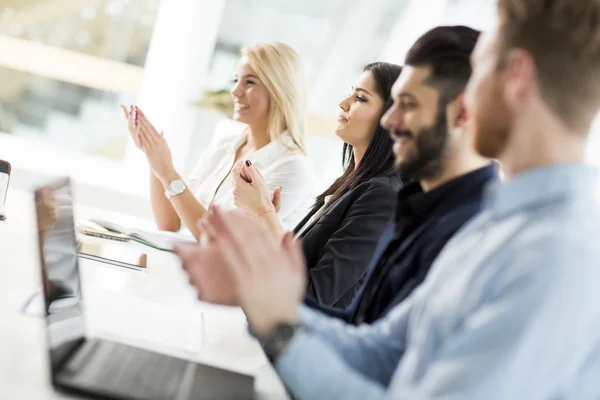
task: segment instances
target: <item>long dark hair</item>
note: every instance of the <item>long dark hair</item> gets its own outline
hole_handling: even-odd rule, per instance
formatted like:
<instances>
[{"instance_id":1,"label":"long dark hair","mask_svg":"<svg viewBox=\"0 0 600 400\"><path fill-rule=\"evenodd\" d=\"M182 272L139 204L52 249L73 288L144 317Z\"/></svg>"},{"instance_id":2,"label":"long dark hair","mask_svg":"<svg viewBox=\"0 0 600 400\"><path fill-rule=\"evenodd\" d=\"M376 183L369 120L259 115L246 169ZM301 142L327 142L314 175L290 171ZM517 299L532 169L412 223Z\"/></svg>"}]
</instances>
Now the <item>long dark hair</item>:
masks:
<instances>
[{"instance_id":1,"label":"long dark hair","mask_svg":"<svg viewBox=\"0 0 600 400\"><path fill-rule=\"evenodd\" d=\"M344 168L344 172L330 187L317 197L313 211L319 208L323 205L326 196L332 196L328 206L351 189L375 176L393 172L394 167L393 142L387 130L386 131L379 123L360 163L356 169L355 164L353 147L345 142L343 147L342 160ZM402 67L398 65L382 62L375 62L365 66L363 71L370 71L375 80L377 93L385 102L381 116L393 105L390 94L392 86L400 74Z\"/></svg>"}]
</instances>

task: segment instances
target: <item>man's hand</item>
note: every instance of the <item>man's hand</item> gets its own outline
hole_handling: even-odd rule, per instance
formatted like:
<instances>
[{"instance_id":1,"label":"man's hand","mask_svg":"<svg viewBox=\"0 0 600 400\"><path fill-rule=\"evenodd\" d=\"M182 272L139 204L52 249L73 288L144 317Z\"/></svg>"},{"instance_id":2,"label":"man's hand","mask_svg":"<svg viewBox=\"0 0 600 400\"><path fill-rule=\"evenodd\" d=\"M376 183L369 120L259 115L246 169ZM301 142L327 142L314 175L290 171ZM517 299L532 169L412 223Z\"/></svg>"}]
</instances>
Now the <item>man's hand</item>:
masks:
<instances>
[{"instance_id":1,"label":"man's hand","mask_svg":"<svg viewBox=\"0 0 600 400\"><path fill-rule=\"evenodd\" d=\"M298 310L306 289L306 275L302 251L291 233L286 234L281 243L271 235L264 224L248 213L238 210L224 213L215 207L207 217L206 222L210 227L211 236L210 241L214 247L216 254L208 251L198 256L206 264L215 261L214 257L225 266L232 280L239 301L256 333L260 336L267 336L279 322L298 322Z\"/></svg>"},{"instance_id":2,"label":"man's hand","mask_svg":"<svg viewBox=\"0 0 600 400\"><path fill-rule=\"evenodd\" d=\"M183 267L186 271L189 277L190 282L197 290L199 299L210 303L231 306L239 306L239 301L237 295L237 288L228 267L220 255L217 248L209 243L196 245L186 246L176 246L174 250L177 255L181 258Z\"/></svg>"}]
</instances>

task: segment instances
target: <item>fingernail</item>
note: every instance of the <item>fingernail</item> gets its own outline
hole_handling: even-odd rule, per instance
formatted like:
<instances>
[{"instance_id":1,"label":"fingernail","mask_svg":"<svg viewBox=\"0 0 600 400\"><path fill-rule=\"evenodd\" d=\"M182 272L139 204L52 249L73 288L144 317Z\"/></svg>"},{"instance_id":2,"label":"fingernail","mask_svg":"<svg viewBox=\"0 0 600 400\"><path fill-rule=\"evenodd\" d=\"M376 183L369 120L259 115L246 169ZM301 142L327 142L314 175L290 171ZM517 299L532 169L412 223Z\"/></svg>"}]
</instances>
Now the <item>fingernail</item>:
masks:
<instances>
[{"instance_id":1,"label":"fingernail","mask_svg":"<svg viewBox=\"0 0 600 400\"><path fill-rule=\"evenodd\" d=\"M245 165L248 167L250 167L252 164L250 160L246 160Z\"/></svg>"}]
</instances>

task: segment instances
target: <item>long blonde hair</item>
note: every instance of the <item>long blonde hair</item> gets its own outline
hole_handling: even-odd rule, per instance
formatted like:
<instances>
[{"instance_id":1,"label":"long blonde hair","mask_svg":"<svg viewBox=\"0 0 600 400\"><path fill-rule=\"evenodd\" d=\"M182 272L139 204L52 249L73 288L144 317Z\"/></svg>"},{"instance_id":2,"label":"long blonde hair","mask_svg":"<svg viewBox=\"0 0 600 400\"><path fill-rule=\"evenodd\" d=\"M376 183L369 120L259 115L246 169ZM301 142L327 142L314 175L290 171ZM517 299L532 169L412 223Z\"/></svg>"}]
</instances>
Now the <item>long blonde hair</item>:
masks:
<instances>
[{"instance_id":1,"label":"long blonde hair","mask_svg":"<svg viewBox=\"0 0 600 400\"><path fill-rule=\"evenodd\" d=\"M249 64L254 70L258 77L268 90L270 98L268 134L271 141L276 139L286 130L293 141L302 152L306 153L305 143L307 120L307 83L303 63L298 53L286 44L277 42L253 44L242 50L242 55L247 57Z\"/></svg>"}]
</instances>

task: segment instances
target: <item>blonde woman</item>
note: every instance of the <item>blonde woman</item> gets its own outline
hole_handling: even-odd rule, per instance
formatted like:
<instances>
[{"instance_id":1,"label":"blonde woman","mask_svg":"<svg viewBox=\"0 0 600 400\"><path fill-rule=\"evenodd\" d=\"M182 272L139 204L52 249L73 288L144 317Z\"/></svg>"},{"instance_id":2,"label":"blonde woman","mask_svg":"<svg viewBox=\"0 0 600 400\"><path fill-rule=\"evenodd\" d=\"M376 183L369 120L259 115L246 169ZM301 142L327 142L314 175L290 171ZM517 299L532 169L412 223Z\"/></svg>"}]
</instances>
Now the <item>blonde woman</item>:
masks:
<instances>
[{"instance_id":1,"label":"blonde woman","mask_svg":"<svg viewBox=\"0 0 600 400\"><path fill-rule=\"evenodd\" d=\"M185 182L174 168L169 148L164 138L154 127L138 107L123 108L131 135L137 147L145 153L151 170L151 200L153 212L159 229L170 231L179 231L182 222L198 240L201 231L196 222L203 217L210 205L214 204L226 209L235 207L233 194L234 176L241 163L255 166L264 177L267 187L281 206L277 214L282 224L290 229L300 220L310 206L313 195L313 167L305 153L305 139L307 104L306 82L300 57L293 49L283 43L261 43L245 48L237 68L232 95L235 107L233 119L247 125L242 132L234 132L215 139L202 154L191 176ZM270 207L263 212L274 212Z\"/></svg>"}]
</instances>

